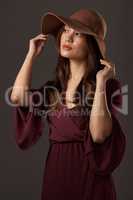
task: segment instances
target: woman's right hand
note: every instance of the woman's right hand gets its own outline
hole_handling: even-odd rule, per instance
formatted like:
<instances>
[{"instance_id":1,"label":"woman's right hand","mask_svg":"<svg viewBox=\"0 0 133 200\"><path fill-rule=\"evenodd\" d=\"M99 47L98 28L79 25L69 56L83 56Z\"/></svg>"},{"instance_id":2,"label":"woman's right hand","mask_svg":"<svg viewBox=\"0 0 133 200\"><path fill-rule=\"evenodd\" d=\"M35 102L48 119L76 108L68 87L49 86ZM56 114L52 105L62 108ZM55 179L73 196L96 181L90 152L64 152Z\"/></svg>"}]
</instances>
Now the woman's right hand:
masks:
<instances>
[{"instance_id":1,"label":"woman's right hand","mask_svg":"<svg viewBox=\"0 0 133 200\"><path fill-rule=\"evenodd\" d=\"M48 37L48 35L40 34L35 37L31 39L30 38L29 45L29 49L28 54L32 55L32 56L36 57L40 55L47 41Z\"/></svg>"}]
</instances>

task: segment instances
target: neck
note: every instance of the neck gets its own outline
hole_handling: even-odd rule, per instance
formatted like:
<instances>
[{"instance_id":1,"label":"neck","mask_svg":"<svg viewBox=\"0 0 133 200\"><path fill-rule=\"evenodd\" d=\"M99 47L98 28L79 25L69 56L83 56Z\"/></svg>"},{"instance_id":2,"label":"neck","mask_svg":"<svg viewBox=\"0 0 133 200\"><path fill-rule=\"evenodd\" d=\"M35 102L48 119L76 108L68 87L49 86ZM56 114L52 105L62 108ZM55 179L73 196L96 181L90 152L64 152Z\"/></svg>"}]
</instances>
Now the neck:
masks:
<instances>
[{"instance_id":1,"label":"neck","mask_svg":"<svg viewBox=\"0 0 133 200\"><path fill-rule=\"evenodd\" d=\"M87 61L80 61L70 60L70 71L71 75L70 79L75 80L82 78L83 74L84 76L85 70L88 64Z\"/></svg>"}]
</instances>

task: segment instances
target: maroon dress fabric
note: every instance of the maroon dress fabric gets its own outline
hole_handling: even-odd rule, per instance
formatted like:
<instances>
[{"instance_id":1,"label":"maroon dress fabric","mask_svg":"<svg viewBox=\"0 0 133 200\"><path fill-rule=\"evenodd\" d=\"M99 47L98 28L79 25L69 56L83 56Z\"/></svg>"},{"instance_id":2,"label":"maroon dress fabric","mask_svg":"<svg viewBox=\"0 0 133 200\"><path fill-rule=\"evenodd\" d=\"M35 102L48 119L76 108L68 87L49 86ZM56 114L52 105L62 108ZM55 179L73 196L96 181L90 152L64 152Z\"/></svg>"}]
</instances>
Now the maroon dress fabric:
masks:
<instances>
[{"instance_id":1,"label":"maroon dress fabric","mask_svg":"<svg viewBox=\"0 0 133 200\"><path fill-rule=\"evenodd\" d=\"M121 106L122 102L122 98L120 94L113 98L113 102L111 104L111 97L114 91L120 88L120 82L117 80L111 79L107 81L106 93L108 106L113 120L113 126L111 134L102 144L94 143L89 130L89 115L83 114L83 110L86 111L86 108L78 106L70 109L62 104L59 111L52 111L48 113L49 133L49 140L50 144L44 169L41 198L43 200L75 200L116 200L116 194L114 181L112 175L113 172L120 164L124 155L126 142L126 138L115 112L116 112L113 105ZM43 117L35 114L35 106L32 107L32 111L28 108L19 106L15 108L15 112L16 140L17 144L21 149L26 150L38 141L43 131L45 125ZM39 90L37 91L42 91L42 86ZM32 91L37 90L33 89Z\"/></svg>"}]
</instances>

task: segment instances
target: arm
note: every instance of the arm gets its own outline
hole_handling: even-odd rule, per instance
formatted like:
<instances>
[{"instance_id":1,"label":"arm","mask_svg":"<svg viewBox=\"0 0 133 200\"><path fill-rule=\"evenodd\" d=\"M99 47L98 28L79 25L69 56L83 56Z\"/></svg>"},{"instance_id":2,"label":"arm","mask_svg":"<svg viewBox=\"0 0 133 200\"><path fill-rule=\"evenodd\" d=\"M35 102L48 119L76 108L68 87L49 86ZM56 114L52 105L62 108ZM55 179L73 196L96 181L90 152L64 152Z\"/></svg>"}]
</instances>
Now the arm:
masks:
<instances>
[{"instance_id":1,"label":"arm","mask_svg":"<svg viewBox=\"0 0 133 200\"><path fill-rule=\"evenodd\" d=\"M112 120L110 112L108 108L106 94L106 82L105 82L102 80L98 81L97 81L95 94L92 108L90 118L89 126L93 141L96 142L101 143L110 135L112 128Z\"/></svg>"},{"instance_id":2,"label":"arm","mask_svg":"<svg viewBox=\"0 0 133 200\"><path fill-rule=\"evenodd\" d=\"M96 90L95 92L93 104L90 116L90 119L89 126L92 137L92 138L94 142L103 143L107 136L108 137L110 135L112 128L112 121L111 114L109 111L107 103L106 92L106 84L107 80L114 77L115 75L115 66L106 60L104 60L100 59L101 64L105 65L103 69L99 71L98 72L96 75Z\"/></svg>"},{"instance_id":3,"label":"arm","mask_svg":"<svg viewBox=\"0 0 133 200\"><path fill-rule=\"evenodd\" d=\"M89 160L90 158L90 166L91 170L94 170L96 174L101 175L106 175L112 173L120 164L124 156L124 155L126 148L126 137L125 132L119 120L116 115L117 113L116 106L118 109L122 108L122 94L120 81L117 79L111 79L106 82L106 97L108 105L109 110L112 118L112 127L110 135L104 142L94 142L92 136L92 131L91 134L89 130L88 129L89 134L88 134L84 144L85 148L85 153ZM114 95L115 91L119 91L115 96Z\"/></svg>"},{"instance_id":4,"label":"arm","mask_svg":"<svg viewBox=\"0 0 133 200\"><path fill-rule=\"evenodd\" d=\"M26 56L25 60L18 74L14 83L13 88L11 95L11 101L14 103L19 103L17 104L22 105L23 99L24 101L25 90L30 88L32 72L32 67L34 59L34 56L32 54L28 53Z\"/></svg>"},{"instance_id":5,"label":"arm","mask_svg":"<svg viewBox=\"0 0 133 200\"><path fill-rule=\"evenodd\" d=\"M44 35L41 34L30 40L29 50L27 54L23 64L18 74L14 83L12 91L11 96L10 98L13 103L16 103L23 106L25 102L24 99L25 101L26 90L29 90L30 86L31 87L32 69L33 64L37 57L42 51L44 45L44 41L48 40L46 35Z\"/></svg>"},{"instance_id":6,"label":"arm","mask_svg":"<svg viewBox=\"0 0 133 200\"><path fill-rule=\"evenodd\" d=\"M30 88L32 72L32 67L35 60L40 53L41 53L44 42L46 40L46 36L42 35L39 35L31 40L30 41L30 48L23 64L16 78L10 98L12 102L16 104L17 102L17 107L14 108L14 114L15 134L15 139L17 144L20 148L24 150L36 143L42 134L43 129L44 125L43 123L42 116L36 114L36 103L38 103L40 97L36 94L36 90L40 95L42 92L42 87L38 89ZM25 98L28 99L28 104L27 106L27 101L25 104ZM29 101L30 100L29 98L31 95L33 101ZM27 93L24 91L27 90L27 89L31 91ZM41 106L41 104L37 106L40 110ZM31 105L32 110L29 109L30 105Z\"/></svg>"}]
</instances>

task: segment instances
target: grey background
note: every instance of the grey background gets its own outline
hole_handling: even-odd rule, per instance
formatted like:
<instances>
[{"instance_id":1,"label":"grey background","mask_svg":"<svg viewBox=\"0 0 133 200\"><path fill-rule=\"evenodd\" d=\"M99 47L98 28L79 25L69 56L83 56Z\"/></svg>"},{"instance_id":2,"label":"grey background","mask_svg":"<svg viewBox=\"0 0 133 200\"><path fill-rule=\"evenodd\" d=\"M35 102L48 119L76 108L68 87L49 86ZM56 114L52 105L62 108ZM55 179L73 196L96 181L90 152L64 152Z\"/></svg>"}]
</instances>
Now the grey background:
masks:
<instances>
[{"instance_id":1,"label":"grey background","mask_svg":"<svg viewBox=\"0 0 133 200\"><path fill-rule=\"evenodd\" d=\"M117 74L121 81L122 85L128 84L132 79L128 72L131 67L131 54L132 50L130 45L131 41L131 22L128 21L131 19L131 6L128 1L124 0L111 1L99 0L92 1L78 0L72 0L62 1L56 0L30 1L32 0L24 1L13 0L15 1L7 1L1 2L1 43L1 58L0 87L1 100L0 107L0 125L1 129L0 150L0 199L5 200L11 199L18 200L39 200L40 198L42 178L45 161L48 149L48 134L47 123L43 135L36 145L26 151L22 151L16 146L14 138L14 131L12 113L12 108L8 106L4 99L5 91L12 85L17 74L25 58L28 48L29 39L40 33L40 19L43 13L50 11L58 13L61 15L68 16L73 12L81 8L91 8L98 9L105 17L108 25L107 42L108 58L113 61L116 65ZM127 145L125 157L119 168L114 173L115 183L117 191L118 200L133 200L132 183L132 141L133 137L130 130L128 115L124 115L120 114L121 123L127 137ZM53 38L50 37L45 49L33 66L33 79L32 86L37 87L47 80L49 80L52 76L52 72L56 63L56 55Z\"/></svg>"}]
</instances>

